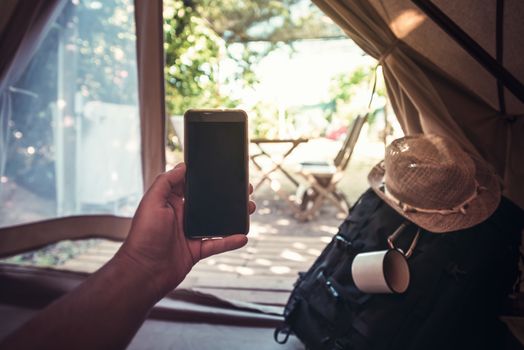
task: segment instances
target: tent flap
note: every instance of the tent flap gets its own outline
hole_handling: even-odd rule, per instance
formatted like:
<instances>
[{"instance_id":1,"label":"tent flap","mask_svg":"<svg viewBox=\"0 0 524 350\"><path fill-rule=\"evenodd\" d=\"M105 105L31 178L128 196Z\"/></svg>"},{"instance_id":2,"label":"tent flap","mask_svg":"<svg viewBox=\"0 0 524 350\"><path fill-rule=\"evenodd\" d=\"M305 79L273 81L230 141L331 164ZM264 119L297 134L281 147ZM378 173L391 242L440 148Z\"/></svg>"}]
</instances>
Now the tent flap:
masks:
<instances>
[{"instance_id":1,"label":"tent flap","mask_svg":"<svg viewBox=\"0 0 524 350\"><path fill-rule=\"evenodd\" d=\"M406 134L425 133L434 133L452 138L473 155L482 158L491 164L504 183L504 194L524 209L524 186L520 184L524 168L523 162L513 160L524 159L524 147L522 147L524 104L505 87L504 91L506 114L500 111L498 80L461 46L409 0L313 0L317 5L341 27L366 52L379 60L382 65L388 93L399 122ZM483 48L490 56L492 60L496 58L496 3L491 1L468 1L434 0L434 4ZM521 83L524 78L524 66L521 57L524 49L517 39L517 33L524 33L524 22L521 17L524 12L524 2L517 0L507 0L505 4L503 25L504 41L502 66Z\"/></svg>"},{"instance_id":2,"label":"tent flap","mask_svg":"<svg viewBox=\"0 0 524 350\"><path fill-rule=\"evenodd\" d=\"M142 147L142 166L144 190L148 189L157 175L165 171L165 107L164 74L163 27L162 0L135 0L135 12L137 31L137 43L138 65L141 139Z\"/></svg>"}]
</instances>

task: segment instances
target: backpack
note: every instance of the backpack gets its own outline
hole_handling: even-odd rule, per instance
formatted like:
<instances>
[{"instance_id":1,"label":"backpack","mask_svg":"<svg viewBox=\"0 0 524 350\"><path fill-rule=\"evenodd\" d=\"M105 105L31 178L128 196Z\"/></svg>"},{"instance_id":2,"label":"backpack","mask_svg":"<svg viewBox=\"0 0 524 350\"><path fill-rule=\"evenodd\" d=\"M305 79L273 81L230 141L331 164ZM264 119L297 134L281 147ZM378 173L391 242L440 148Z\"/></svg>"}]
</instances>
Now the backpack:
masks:
<instances>
[{"instance_id":1,"label":"backpack","mask_svg":"<svg viewBox=\"0 0 524 350\"><path fill-rule=\"evenodd\" d=\"M408 262L411 278L408 290L402 294L365 294L357 289L351 278L351 264L357 253L387 249L387 238L406 220L375 194L369 188L352 208L336 234L307 272L300 273L284 311L284 324L275 330L275 341L284 344L290 334L295 334L309 349L380 349L498 349L507 329L497 316L518 275L518 262L521 231L524 226L524 212L504 197L494 214L485 221L471 228L443 234L432 233L420 228L419 240ZM395 242L396 246L408 248L419 227L409 222L409 226Z\"/></svg>"}]
</instances>

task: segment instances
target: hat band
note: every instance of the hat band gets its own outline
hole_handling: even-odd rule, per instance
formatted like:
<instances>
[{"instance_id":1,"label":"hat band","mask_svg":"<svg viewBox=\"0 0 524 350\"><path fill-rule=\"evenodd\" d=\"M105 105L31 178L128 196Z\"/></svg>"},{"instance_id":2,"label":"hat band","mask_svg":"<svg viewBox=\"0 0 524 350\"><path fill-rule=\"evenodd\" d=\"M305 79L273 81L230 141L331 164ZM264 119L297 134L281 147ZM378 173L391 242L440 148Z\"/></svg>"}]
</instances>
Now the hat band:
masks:
<instances>
[{"instance_id":1,"label":"hat band","mask_svg":"<svg viewBox=\"0 0 524 350\"><path fill-rule=\"evenodd\" d=\"M471 195L465 200L461 203L455 207L442 209L428 209L416 207L408 204L404 203L394 196L387 188L386 184L384 182L384 192L386 196L397 204L405 212L416 212L432 214L448 215L453 214L461 213L464 215L466 215L467 206L484 190L487 188L479 185L475 178L475 189Z\"/></svg>"}]
</instances>

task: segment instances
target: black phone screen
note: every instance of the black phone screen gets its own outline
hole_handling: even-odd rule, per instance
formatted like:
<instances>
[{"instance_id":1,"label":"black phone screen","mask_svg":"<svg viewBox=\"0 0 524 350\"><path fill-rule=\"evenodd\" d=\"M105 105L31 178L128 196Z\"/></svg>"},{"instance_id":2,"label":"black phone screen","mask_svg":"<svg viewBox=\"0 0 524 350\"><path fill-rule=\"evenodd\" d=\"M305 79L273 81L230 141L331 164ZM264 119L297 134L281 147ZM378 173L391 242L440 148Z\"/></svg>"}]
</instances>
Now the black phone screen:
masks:
<instances>
[{"instance_id":1,"label":"black phone screen","mask_svg":"<svg viewBox=\"0 0 524 350\"><path fill-rule=\"evenodd\" d=\"M248 224L247 166L246 125L242 122L186 122L186 160L187 170L186 175L185 216L184 223L187 236L196 237L222 236L237 233L248 233Z\"/></svg>"}]
</instances>

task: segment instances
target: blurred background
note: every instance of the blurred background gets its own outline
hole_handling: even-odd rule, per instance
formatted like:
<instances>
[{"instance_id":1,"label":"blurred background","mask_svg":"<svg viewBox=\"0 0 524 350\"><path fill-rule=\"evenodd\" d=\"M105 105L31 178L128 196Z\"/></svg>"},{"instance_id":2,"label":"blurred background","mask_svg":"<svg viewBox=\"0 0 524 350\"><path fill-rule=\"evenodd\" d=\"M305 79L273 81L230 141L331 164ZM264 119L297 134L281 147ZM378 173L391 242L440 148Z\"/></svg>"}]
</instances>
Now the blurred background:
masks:
<instances>
[{"instance_id":1,"label":"blurred background","mask_svg":"<svg viewBox=\"0 0 524 350\"><path fill-rule=\"evenodd\" d=\"M382 158L384 145L402 133L388 103L380 69L375 60L368 56L310 1L300 0L273 1L269 0L257 1L210 0L181 1L165 0L164 5L164 21L166 60L166 105L171 122L168 126L168 162L170 166L183 158L181 151L182 115L189 108L242 108L248 112L251 138L285 139L296 138L308 138L308 142L297 147L285 161L289 165L312 158L316 160L334 158L355 117L369 112L369 118L360 135L358 143L347 170L347 178L342 180L341 186L351 199L355 199L366 187L362 172L367 172L372 165ZM275 153L287 146L275 146L271 150Z\"/></svg>"},{"instance_id":2,"label":"blurred background","mask_svg":"<svg viewBox=\"0 0 524 350\"><path fill-rule=\"evenodd\" d=\"M252 216L249 244L243 249L208 259L200 263L185 280L183 286L224 297L275 305L284 305L298 272L307 269L336 232L349 207L368 186L365 178L371 167L382 159L385 145L402 134L388 101L379 64L368 56L309 0L164 0L164 33L167 128L166 150L168 169L183 159L183 138L182 115L188 108L242 108L249 116L251 182L257 187L253 196L258 208ZM5 161L6 168L0 180L0 194L5 210L0 211L0 225L10 225L61 216L96 213L132 216L142 194L138 145L140 141L137 96L136 45L133 0L72 0L36 53L29 68L12 92L14 116L7 129L10 142ZM7 259L3 262L87 272L95 271L115 253L121 243L98 239L65 241ZM300 216L319 197L312 183L328 186L336 172L336 201L323 200L308 216ZM358 115L368 117L354 138L355 145L348 148L347 138ZM304 161L318 166L316 179L303 176ZM348 157L348 166L338 167L335 160L342 150Z\"/></svg>"}]
</instances>

